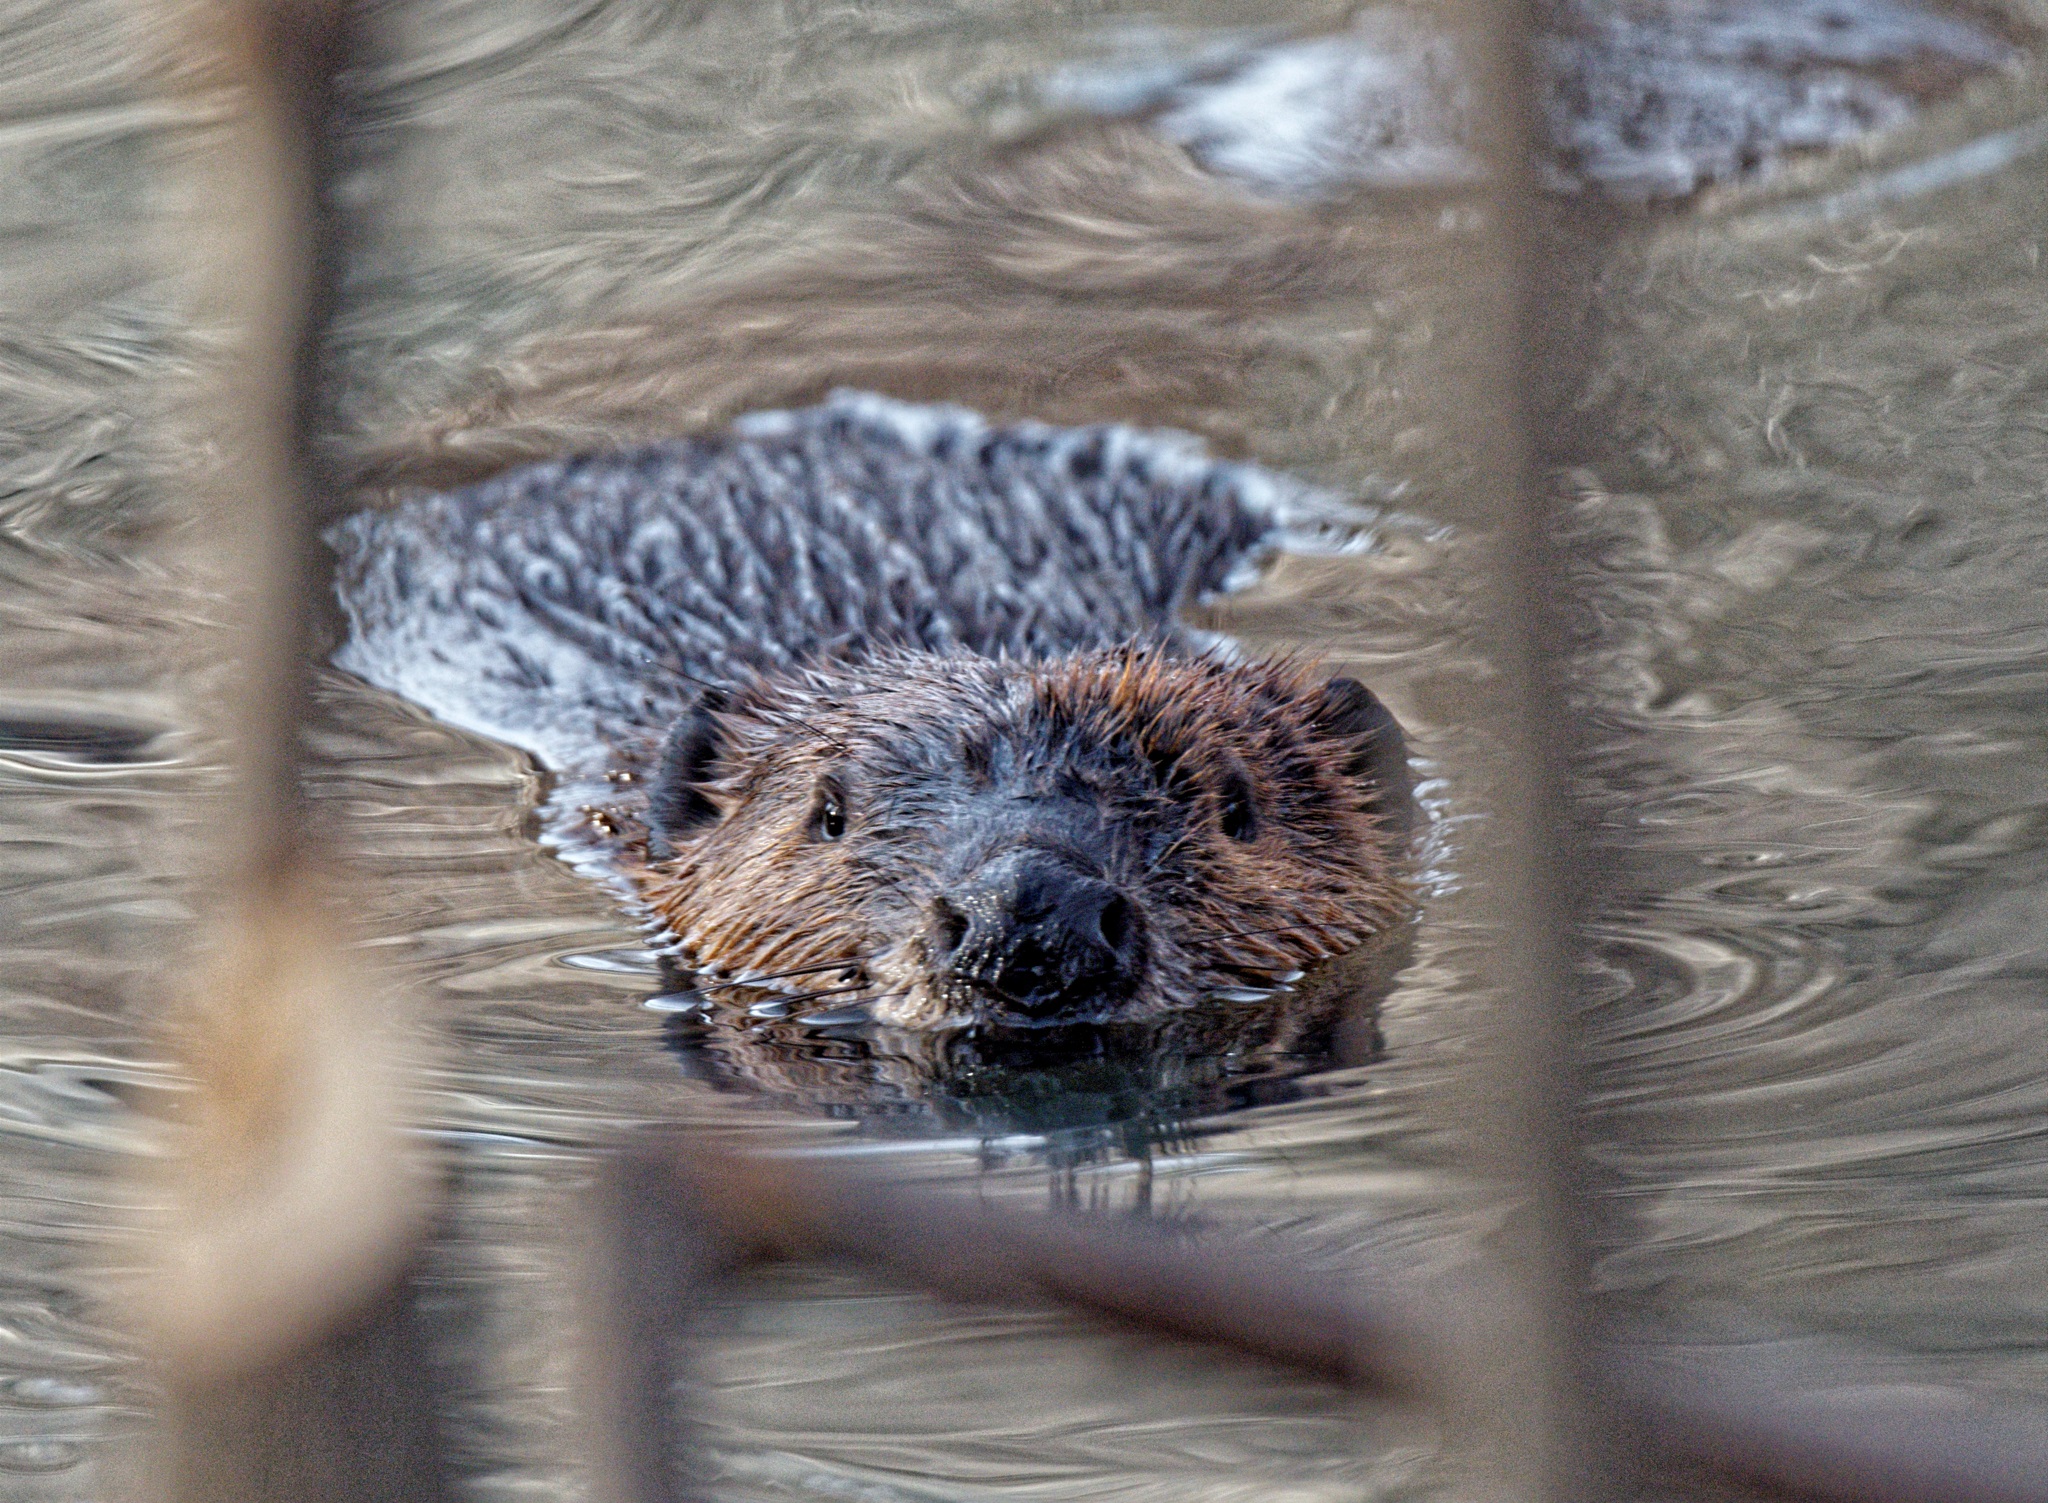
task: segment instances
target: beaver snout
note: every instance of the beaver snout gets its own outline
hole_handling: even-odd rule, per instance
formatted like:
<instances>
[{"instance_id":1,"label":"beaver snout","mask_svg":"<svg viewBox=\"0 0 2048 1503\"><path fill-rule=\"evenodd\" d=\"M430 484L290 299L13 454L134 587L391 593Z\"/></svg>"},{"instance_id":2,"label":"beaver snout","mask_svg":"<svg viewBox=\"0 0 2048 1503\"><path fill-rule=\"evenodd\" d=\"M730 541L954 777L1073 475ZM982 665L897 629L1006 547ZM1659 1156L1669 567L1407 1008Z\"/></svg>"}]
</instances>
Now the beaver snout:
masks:
<instances>
[{"instance_id":1,"label":"beaver snout","mask_svg":"<svg viewBox=\"0 0 2048 1503\"><path fill-rule=\"evenodd\" d=\"M1142 920L1132 902L1114 887L1050 853L1026 851L992 864L953 892L936 899L928 944L934 971L987 996L1005 1011L1037 1021L1055 1021L1070 1013L1091 1012L1126 1000L1136 992L1146 963Z\"/></svg>"}]
</instances>

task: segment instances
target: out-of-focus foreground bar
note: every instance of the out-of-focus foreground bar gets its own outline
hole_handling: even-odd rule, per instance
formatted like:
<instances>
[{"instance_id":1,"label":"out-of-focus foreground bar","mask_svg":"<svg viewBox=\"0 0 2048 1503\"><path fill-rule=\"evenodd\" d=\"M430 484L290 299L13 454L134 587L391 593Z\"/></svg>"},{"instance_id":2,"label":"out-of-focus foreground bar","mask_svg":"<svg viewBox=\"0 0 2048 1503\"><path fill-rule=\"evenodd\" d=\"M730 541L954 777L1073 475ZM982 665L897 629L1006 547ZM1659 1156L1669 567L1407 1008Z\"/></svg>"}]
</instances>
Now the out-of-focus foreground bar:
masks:
<instances>
[{"instance_id":1,"label":"out-of-focus foreground bar","mask_svg":"<svg viewBox=\"0 0 2048 1503\"><path fill-rule=\"evenodd\" d=\"M218 464L192 477L201 568L218 575L238 683L209 713L235 768L232 790L210 825L218 837L198 956L164 971L177 980L163 1007L163 1046L187 1082L141 1195L149 1203L126 1313L162 1387L162 1412L127 1494L174 1503L432 1503L451 1495L439 1445L434 1387L412 1288L435 1196L408 1125L409 1045L390 984L363 974L322 874L298 787L320 478L312 437L324 404L317 376L340 244L325 201L336 85L351 45L353 9L335 0L204 0L151 6L156 35L177 60L168 75L222 84L235 106L197 139L168 148L160 166L198 222L174 252L205 317L235 331L235 348L209 382L198 414Z\"/></svg>"},{"instance_id":2,"label":"out-of-focus foreground bar","mask_svg":"<svg viewBox=\"0 0 2048 1503\"><path fill-rule=\"evenodd\" d=\"M672 1414L668 1395L689 1393L688 1322L720 1274L755 1258L841 1258L881 1268L956 1298L1054 1301L1427 1404L1448 1397L1460 1363L1517 1360L1502 1344L1501 1291L1475 1280L1454 1289L1360 1259L1341 1281L1310 1267L1277 1236L1190 1242L1143 1222L1078 1215L1018 1215L957 1192L907 1186L815 1159L752 1156L670 1134L651 1134L609 1162L596 1194L585 1363L590 1441L603 1503L677 1503L694 1496L686 1417ZM1703 1470L1778 1497L1854 1503L2048 1503L2048 1408L1994 1401L1957 1389L1894 1378L1912 1367L1898 1354L1832 1339L1751 1334L1683 1341L1646 1332L1617 1336L1593 1352L1625 1430L1654 1444L1648 1465Z\"/></svg>"}]
</instances>

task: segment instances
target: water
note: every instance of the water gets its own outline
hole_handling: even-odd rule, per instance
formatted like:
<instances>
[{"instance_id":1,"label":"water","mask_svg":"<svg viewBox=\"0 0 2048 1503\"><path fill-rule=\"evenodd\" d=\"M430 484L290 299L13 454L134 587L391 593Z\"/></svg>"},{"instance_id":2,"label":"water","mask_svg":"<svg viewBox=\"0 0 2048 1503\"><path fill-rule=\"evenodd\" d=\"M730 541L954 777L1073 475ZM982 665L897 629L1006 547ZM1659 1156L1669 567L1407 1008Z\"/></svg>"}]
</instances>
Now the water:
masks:
<instances>
[{"instance_id":1,"label":"water","mask_svg":"<svg viewBox=\"0 0 2048 1503\"><path fill-rule=\"evenodd\" d=\"M450 1408L476 1497L553 1496L575 1484L561 1320L583 1151L623 1124L664 1116L827 1152L887 1151L908 1173L1207 1225L1284 1226L1337 1260L1364 1245L1437 1269L1479 1257L1500 1214L1466 1186L1449 1094L1479 1002L1467 845L1507 769L1462 706L1483 664L1469 640L1478 522L1463 504L1460 273L1473 220L1454 190L1378 198L1335 167L1304 189L1204 157L1183 122L1348 24L1338 7L1185 5L1168 17L1044 6L757 7L442 2L407 8L360 87L355 260L335 353L347 400L334 448L366 494L480 474L521 456L708 425L850 384L1012 416L1162 424L1401 513L1369 554L1289 559L1213 619L1258 648L1310 643L1381 690L1409 727L1436 820L1427 911L1380 1011L1381 1055L1143 1145L1092 1134L984 1136L970 1115L883 1131L812 1083L765 1093L669 1035L631 924L530 838L538 781L524 761L330 673L321 680L311 782L370 952L413 980L433 1043L424 1121L458 1187L432 1289L460 1382ZM1597 904L1588 960L1601 1134L1621 1231L1601 1284L1675 1316L1731 1302L1771 1319L1882 1338L1912 1353L1911 1375L2044 1397L2043 917L2048 915L2041 510L2048 159L2026 147L2042 109L2021 17L1971 21L1982 44L1784 63L1807 82L1837 66L1911 106L1845 151L1702 158L1703 196L1639 210L1640 175L1555 208L1546 256L1567 314L1547 390L1546 446L1585 609L1575 683ZM191 922L222 770L199 711L230 684L197 628L219 609L185 543L183 478L208 455L181 417L218 358L220 332L172 255L193 215L159 167L205 149L225 101L202 65L106 40L125 6L14 0L0 47L0 729L0 954L0 1497L102 1497L108 1456L144 1428L148 1391L95 1305L149 1140L136 1106L171 1086L151 1035ZM1318 1386L1047 1313L962 1310L841 1272L764 1274L713 1315L706 1423L727 1497L1446 1497L1429 1429ZM1708 42L1632 33L1608 52L1713 60ZM1141 63L1164 71L1113 99L1071 85ZM1926 13L1868 7L1871 37Z\"/></svg>"}]
</instances>

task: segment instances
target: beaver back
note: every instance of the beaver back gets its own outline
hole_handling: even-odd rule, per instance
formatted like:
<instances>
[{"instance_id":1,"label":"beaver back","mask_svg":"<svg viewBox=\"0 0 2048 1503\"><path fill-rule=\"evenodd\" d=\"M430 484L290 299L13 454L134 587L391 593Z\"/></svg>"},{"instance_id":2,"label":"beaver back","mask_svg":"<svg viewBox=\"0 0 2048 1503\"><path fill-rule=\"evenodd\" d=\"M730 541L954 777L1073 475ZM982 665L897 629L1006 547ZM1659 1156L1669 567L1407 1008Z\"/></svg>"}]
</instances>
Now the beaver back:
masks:
<instances>
[{"instance_id":1,"label":"beaver back","mask_svg":"<svg viewBox=\"0 0 2048 1503\"><path fill-rule=\"evenodd\" d=\"M558 771L595 775L626 745L659 733L702 688L786 672L805 662L887 646L1032 659L1140 638L1187 650L1210 642L1176 620L1188 602L1219 589L1283 524L1334 512L1329 498L1259 468L1212 460L1187 436L1100 427L990 426L966 411L843 393L814 409L752 415L725 435L532 465L467 488L348 518L328 535L341 560L336 585L350 630L336 663L456 724L527 749Z\"/></svg>"}]
</instances>

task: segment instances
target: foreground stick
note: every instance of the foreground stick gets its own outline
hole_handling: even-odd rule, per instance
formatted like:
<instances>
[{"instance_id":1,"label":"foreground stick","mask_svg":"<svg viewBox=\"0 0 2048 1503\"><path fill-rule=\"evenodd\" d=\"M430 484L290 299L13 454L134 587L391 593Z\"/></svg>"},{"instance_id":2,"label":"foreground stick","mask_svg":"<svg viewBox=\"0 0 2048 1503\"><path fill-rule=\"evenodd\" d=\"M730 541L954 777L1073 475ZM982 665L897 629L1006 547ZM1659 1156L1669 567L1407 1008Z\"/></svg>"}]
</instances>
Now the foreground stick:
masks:
<instances>
[{"instance_id":1,"label":"foreground stick","mask_svg":"<svg viewBox=\"0 0 2048 1503\"><path fill-rule=\"evenodd\" d=\"M701 1494L674 1441L679 1429L667 1399L688 1376L686 1323L718 1275L757 1258L834 1257L875 1265L956 1298L1054 1301L1432 1405L1457 1403L1457 1375L1475 1362L1503 1360L1502 1291L1475 1279L1452 1285L1361 1260L1339 1278L1290 1256L1284 1237L1228 1238L1204 1247L1128 1219L1010 1213L964 1193L901 1185L806 1159L750 1155L658 1133L613 1157L600 1180L589 1288L597 1294L586 1336L587 1397L600 1503L678 1503ZM1593 1350L1622 1422L1657 1445L1662 1465L1704 1469L1782 1497L1850 1503L2048 1503L2048 1407L1986 1400L1964 1390L1899 1380L1900 1354L1834 1339L1745 1333L1706 1342L1633 1332Z\"/></svg>"},{"instance_id":2,"label":"foreground stick","mask_svg":"<svg viewBox=\"0 0 2048 1503\"><path fill-rule=\"evenodd\" d=\"M298 783L298 742L307 693L306 621L317 480L311 456L319 345L333 291L335 237L322 204L335 76L349 50L350 13L339 3L220 3L180 8L171 31L190 52L186 77L228 77L240 108L216 129L165 150L164 171L184 176L200 214L173 252L196 276L201 316L236 330L238 346L207 387L214 401L199 415L222 459L202 487L208 565L225 570L242 676L224 732L238 772L230 806L213 821L224 837L203 957L167 1011L171 1047L196 1088L175 1125L132 1315L161 1371L167 1412L138 1493L184 1503L330 1499L430 1503L447 1495L409 1286L430 1197L403 1128L403 1058L388 999L355 972L314 870Z\"/></svg>"}]
</instances>

